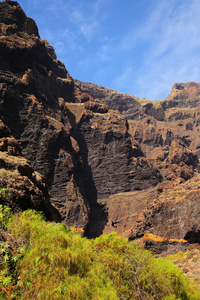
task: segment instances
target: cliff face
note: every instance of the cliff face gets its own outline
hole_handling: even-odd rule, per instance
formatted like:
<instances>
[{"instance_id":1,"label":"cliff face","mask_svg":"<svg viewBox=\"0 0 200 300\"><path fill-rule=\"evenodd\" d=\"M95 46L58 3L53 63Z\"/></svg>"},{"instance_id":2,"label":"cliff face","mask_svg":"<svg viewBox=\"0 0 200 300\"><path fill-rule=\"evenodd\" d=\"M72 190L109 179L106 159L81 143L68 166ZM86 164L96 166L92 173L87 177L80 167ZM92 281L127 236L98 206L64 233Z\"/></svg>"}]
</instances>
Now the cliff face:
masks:
<instances>
[{"instance_id":1,"label":"cliff face","mask_svg":"<svg viewBox=\"0 0 200 300\"><path fill-rule=\"evenodd\" d=\"M2 191L8 190L11 198L1 197L1 203L8 203L15 211L31 207L45 211L49 218L58 220L62 219L68 225L84 228L86 235L91 237L116 230L120 234L133 239L149 234L159 235L165 238L176 238L199 242L199 229L197 225L199 221L198 186L199 150L199 116L200 84L193 83L183 84L175 84L169 97L165 100L154 102L124 94L93 84L80 82L71 78L63 63L57 60L53 47L46 41L40 39L37 27L34 21L27 17L17 2L13 1L0 2L0 113L3 127L7 133L2 133L0 144L1 163L0 168L0 179ZM60 213L51 207L44 176L48 185L51 201ZM4 181L5 170L9 176L11 181ZM177 232L172 235L173 225ZM191 214L191 207L195 207L195 211ZM188 192L191 184L192 192ZM184 214L180 214L184 206Z\"/></svg>"},{"instance_id":2,"label":"cliff face","mask_svg":"<svg viewBox=\"0 0 200 300\"><path fill-rule=\"evenodd\" d=\"M160 101L150 101L119 93L116 91L89 83L86 83L75 80L76 88L85 93L90 93L96 100L109 105L112 109L116 109L128 118L129 132L132 137L133 148L136 147L141 151L139 157L143 155L146 159L155 169L159 171L163 181L154 188L142 191L123 193L118 193L112 196L106 196L101 201L107 211L108 217L108 221L104 229L105 234L113 230L125 236L129 235L130 239L134 239L149 234L154 234L165 238L159 246L154 246L153 251L158 247L157 252L162 251L167 251L168 246L175 249L181 249L186 245L175 241L169 242L170 238L184 239L192 241L199 241L199 230L197 227L199 213L198 200L198 189L196 186L196 172L199 168L199 152L198 148L199 138L199 129L200 85L196 83L178 84L174 84L171 92L167 99ZM191 193L187 192L183 198L182 191L185 191L185 184L194 191ZM194 209L192 217L190 212L193 205ZM147 246L155 241L145 242ZM177 201L172 195L183 200ZM162 214L158 211L162 205ZM196 239L191 239L192 235ZM131 225L132 229L130 234Z\"/></svg>"},{"instance_id":3,"label":"cliff face","mask_svg":"<svg viewBox=\"0 0 200 300\"><path fill-rule=\"evenodd\" d=\"M106 105L93 101L82 103L66 103L66 107L70 110L74 119L74 123L71 132L72 136L76 139L80 150L80 154L83 162L83 168L80 175L83 179L84 189L91 210L90 217L90 221L87 228L87 235L91 236L95 236L101 233L108 221L107 214L107 208L102 204L101 199L120 192L125 192L137 190L142 190L154 186L160 182L162 178L158 170L155 169L149 161L142 157L138 157L142 150L133 147L130 136L128 132L128 126L126 118L119 114L119 112L110 110Z\"/></svg>"},{"instance_id":4,"label":"cliff face","mask_svg":"<svg viewBox=\"0 0 200 300\"><path fill-rule=\"evenodd\" d=\"M199 147L199 131L200 87L199 83L190 82L185 84L181 83L175 83L170 94L165 100L157 101L149 101L145 99L140 99L133 96L120 93L114 90L93 84L75 80L75 83L78 89L84 92L90 93L95 99L108 105L112 109L117 109L121 113L127 117L129 124L130 132L133 137L139 144L146 157L155 159L156 157L154 149L159 147L170 146L172 141L173 140L178 138L182 140L189 149L197 152L198 156L200 156Z\"/></svg>"},{"instance_id":5,"label":"cliff face","mask_svg":"<svg viewBox=\"0 0 200 300\"><path fill-rule=\"evenodd\" d=\"M20 143L23 155L30 161L34 169L46 177L49 188L51 200L58 209L67 224L79 227L85 227L88 221L88 207L87 202L81 192L76 179L76 170L82 163L75 143L70 135L71 125L67 115L67 110L65 106L66 101L74 101L74 94L73 81L62 63L57 60L53 48L45 41L40 40L37 28L33 20L27 17L17 2L13 1L0 3L1 7L0 21L1 25L0 48L0 109L1 119L9 128L12 134ZM76 201L74 198L76 194Z\"/></svg>"},{"instance_id":6,"label":"cliff face","mask_svg":"<svg viewBox=\"0 0 200 300\"><path fill-rule=\"evenodd\" d=\"M154 186L161 181L161 174L144 158L137 158L142 152L138 146L133 146L125 117L103 105L96 103L91 95L78 91L74 86L74 82L62 63L56 59L56 54L47 41L40 40L37 27L33 20L27 17L16 1L0 2L1 8L0 21L1 25L0 48L0 76L1 80L0 87L0 112L2 120L9 128L12 134L19 142L22 148L23 155L30 161L34 169L46 177L49 188L51 202L56 206L66 224L86 228L89 235L95 235L101 233L103 224L107 222L107 215L99 200L111 194L139 189L139 190ZM94 217L98 219L100 224L93 224L94 228L88 225Z\"/></svg>"}]
</instances>

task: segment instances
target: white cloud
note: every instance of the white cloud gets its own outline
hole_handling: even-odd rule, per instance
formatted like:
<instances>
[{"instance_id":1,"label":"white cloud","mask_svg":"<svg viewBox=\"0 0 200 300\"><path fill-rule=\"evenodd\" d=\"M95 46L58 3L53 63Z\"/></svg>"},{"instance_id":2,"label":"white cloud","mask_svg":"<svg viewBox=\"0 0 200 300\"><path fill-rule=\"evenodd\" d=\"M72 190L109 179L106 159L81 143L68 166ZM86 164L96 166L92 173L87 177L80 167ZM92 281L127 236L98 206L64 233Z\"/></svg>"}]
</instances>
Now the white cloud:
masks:
<instances>
[{"instance_id":1,"label":"white cloud","mask_svg":"<svg viewBox=\"0 0 200 300\"><path fill-rule=\"evenodd\" d=\"M62 54L65 50L65 44L62 42L59 41L55 42L55 52L58 54Z\"/></svg>"},{"instance_id":2,"label":"white cloud","mask_svg":"<svg viewBox=\"0 0 200 300\"><path fill-rule=\"evenodd\" d=\"M97 25L97 23L98 22L94 21L93 22L89 24L85 23L83 23L80 25L80 29L82 33L86 38L89 41L92 35L93 35Z\"/></svg>"},{"instance_id":3,"label":"white cloud","mask_svg":"<svg viewBox=\"0 0 200 300\"><path fill-rule=\"evenodd\" d=\"M96 29L98 25L98 23L94 17L89 17L88 15L86 16L85 10L84 10L80 7L78 8L77 8L71 13L69 17L72 23L74 23L74 25L78 27L79 30L88 41L90 41L91 37L95 34Z\"/></svg>"},{"instance_id":4,"label":"white cloud","mask_svg":"<svg viewBox=\"0 0 200 300\"><path fill-rule=\"evenodd\" d=\"M68 28L65 28L65 29L62 34L64 40L67 48L71 49L75 49L79 47L79 46L76 41L76 37L74 33Z\"/></svg>"}]
</instances>

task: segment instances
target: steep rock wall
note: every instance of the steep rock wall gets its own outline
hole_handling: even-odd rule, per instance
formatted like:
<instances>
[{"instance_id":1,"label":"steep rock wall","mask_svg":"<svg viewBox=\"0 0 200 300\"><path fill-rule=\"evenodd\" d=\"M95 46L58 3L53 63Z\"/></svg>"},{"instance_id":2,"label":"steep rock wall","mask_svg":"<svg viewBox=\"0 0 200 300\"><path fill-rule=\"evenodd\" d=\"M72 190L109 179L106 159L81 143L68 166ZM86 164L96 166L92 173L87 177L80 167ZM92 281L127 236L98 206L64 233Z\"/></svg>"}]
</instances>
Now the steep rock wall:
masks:
<instances>
[{"instance_id":1,"label":"steep rock wall","mask_svg":"<svg viewBox=\"0 0 200 300\"><path fill-rule=\"evenodd\" d=\"M79 155L79 151L70 135L71 124L67 116L67 110L65 106L66 101L74 102L74 85L72 79L62 63L57 60L53 48L45 41L39 39L37 27L34 22L27 17L17 2L13 1L0 3L0 22L1 24L0 37L0 112L1 118L11 131L12 135L20 142L23 154L31 163L33 168L47 178L47 182L49 187L51 200L59 210L66 224L84 228L87 224L88 220L89 210L87 202L78 184L79 180L76 179L76 170L82 163Z\"/></svg>"},{"instance_id":2,"label":"steep rock wall","mask_svg":"<svg viewBox=\"0 0 200 300\"><path fill-rule=\"evenodd\" d=\"M14 137L20 142L24 156L31 161L32 167L46 177L50 193L50 198L59 211L66 224L85 228L97 214L100 226L96 226L92 232L99 235L103 229L102 224L107 223L107 217L103 207L98 201L104 197L116 193L148 188L157 184L162 179L158 171L144 158L138 158L143 154L137 145L133 146L128 130L128 125L125 117L116 112L112 111L105 105L101 105L95 101L91 95L78 91L72 79L62 63L56 59L56 55L51 45L46 40L40 40L37 27L25 14L16 1L0 2L1 8L0 21L1 25L0 48L0 114L3 121L10 129Z\"/></svg>"}]
</instances>

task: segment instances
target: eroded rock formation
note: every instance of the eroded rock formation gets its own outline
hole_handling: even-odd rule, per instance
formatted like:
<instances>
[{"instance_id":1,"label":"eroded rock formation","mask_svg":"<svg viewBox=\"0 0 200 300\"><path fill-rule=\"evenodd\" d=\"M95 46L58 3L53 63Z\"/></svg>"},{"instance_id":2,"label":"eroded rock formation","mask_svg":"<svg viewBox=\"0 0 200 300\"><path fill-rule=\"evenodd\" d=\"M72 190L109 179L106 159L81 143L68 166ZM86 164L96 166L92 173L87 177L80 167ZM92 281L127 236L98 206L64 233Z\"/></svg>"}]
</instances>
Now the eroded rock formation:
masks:
<instances>
[{"instance_id":1,"label":"eroded rock formation","mask_svg":"<svg viewBox=\"0 0 200 300\"><path fill-rule=\"evenodd\" d=\"M16 139L11 135L10 131L6 125L0 120L0 204L5 204L11 207L14 212L22 211L28 209L34 209L38 211L43 211L47 219L50 220L61 221L61 217L58 211L51 204L49 200L49 195L47 186L45 178L35 171L32 168L29 161L23 157L21 153L21 149Z\"/></svg>"},{"instance_id":2,"label":"eroded rock formation","mask_svg":"<svg viewBox=\"0 0 200 300\"><path fill-rule=\"evenodd\" d=\"M145 210L141 213L133 226L133 229L130 235L130 239L143 236L146 233L152 233L156 235L172 239L184 239L191 243L200 243L200 203L199 199L200 195L200 177L198 173L193 178L182 184L176 186L172 189L167 189L162 193L155 200L148 204Z\"/></svg>"}]
</instances>

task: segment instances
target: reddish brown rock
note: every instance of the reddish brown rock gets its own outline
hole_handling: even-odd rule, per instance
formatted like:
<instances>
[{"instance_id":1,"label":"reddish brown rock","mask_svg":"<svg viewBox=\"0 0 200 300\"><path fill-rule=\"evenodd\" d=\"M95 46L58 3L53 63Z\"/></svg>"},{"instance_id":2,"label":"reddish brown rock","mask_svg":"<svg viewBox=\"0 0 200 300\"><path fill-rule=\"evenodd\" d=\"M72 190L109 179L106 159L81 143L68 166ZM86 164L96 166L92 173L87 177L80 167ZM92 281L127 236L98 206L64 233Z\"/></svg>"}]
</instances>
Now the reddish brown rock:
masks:
<instances>
[{"instance_id":1,"label":"reddish brown rock","mask_svg":"<svg viewBox=\"0 0 200 300\"><path fill-rule=\"evenodd\" d=\"M191 179L184 183L179 184L175 187L171 189L167 189L157 197L154 201L150 203L147 207L140 215L136 221L133 226L132 232L130 235L130 239L134 239L142 236L146 233L151 233L157 235L161 237L172 239L184 239L192 243L196 242L200 243L200 204L199 200L200 194L200 185L199 183L200 175L198 174Z\"/></svg>"},{"instance_id":2,"label":"reddish brown rock","mask_svg":"<svg viewBox=\"0 0 200 300\"><path fill-rule=\"evenodd\" d=\"M107 206L101 202L101 199L117 193L138 190L142 190L156 185L162 179L158 171L144 158L139 158L141 151L135 145L134 149L128 131L128 126L126 118L122 116L119 112L110 110L107 105L101 104L93 100L83 103L66 103L66 106L74 117L74 124L71 132L77 141L83 162L83 168L80 172L82 178L84 178L84 189L86 197L90 205L91 212L89 224L87 228L87 235L92 236L98 235L103 231L105 226L108 221L107 215L109 214Z\"/></svg>"}]
</instances>

